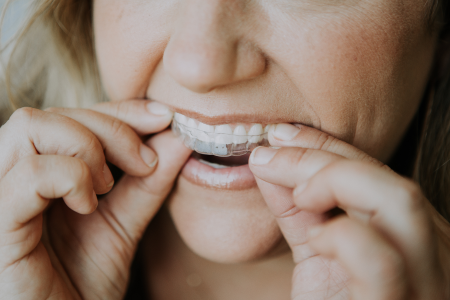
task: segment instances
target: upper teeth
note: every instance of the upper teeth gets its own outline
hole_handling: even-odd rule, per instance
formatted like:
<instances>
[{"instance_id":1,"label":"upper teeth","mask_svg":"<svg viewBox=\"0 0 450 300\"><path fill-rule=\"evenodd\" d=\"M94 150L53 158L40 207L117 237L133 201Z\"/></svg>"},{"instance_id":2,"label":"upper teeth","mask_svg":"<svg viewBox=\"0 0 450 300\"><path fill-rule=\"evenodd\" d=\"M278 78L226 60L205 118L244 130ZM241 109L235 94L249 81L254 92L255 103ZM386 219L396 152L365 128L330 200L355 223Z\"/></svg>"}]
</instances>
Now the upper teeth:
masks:
<instances>
[{"instance_id":1,"label":"upper teeth","mask_svg":"<svg viewBox=\"0 0 450 300\"><path fill-rule=\"evenodd\" d=\"M213 126L198 121L175 112L172 128L176 134L182 137L184 144L189 148L199 153L220 156L242 155L251 151L258 146L265 146L269 145L268 140L268 133L270 125L263 126L263 124L225 124Z\"/></svg>"},{"instance_id":2,"label":"upper teeth","mask_svg":"<svg viewBox=\"0 0 450 300\"><path fill-rule=\"evenodd\" d=\"M217 136L218 138L223 139L222 143L226 144L233 143L233 142L237 144L244 143L248 141L256 143L259 141L261 135L268 132L270 125L266 125L263 129L263 124L252 124L247 132L246 128L242 125L235 125L234 131L229 124L225 124L219 125L214 126L203 123L191 118L189 118L179 113L175 113L174 117L177 122L186 126L192 129L197 129L193 132L196 132L197 138L202 139L207 139L208 133L213 133L222 134Z\"/></svg>"}]
</instances>

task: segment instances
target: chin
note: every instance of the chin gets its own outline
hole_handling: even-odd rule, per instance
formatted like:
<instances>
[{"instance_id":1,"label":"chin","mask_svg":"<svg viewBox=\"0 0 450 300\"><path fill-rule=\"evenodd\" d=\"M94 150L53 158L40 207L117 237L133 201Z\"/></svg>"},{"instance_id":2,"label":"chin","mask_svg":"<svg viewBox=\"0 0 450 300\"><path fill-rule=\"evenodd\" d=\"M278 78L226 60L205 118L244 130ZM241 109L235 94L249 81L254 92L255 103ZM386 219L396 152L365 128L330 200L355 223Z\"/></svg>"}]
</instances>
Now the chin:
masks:
<instances>
[{"instance_id":1,"label":"chin","mask_svg":"<svg viewBox=\"0 0 450 300\"><path fill-rule=\"evenodd\" d=\"M181 174L176 184L175 188L168 201L169 212L177 230L182 239L191 250L199 256L214 262L232 264L259 260L271 255L280 244L284 240L274 217L268 209L256 184L250 187L247 183L245 188L236 189L216 188L207 187L194 183Z\"/></svg>"}]
</instances>

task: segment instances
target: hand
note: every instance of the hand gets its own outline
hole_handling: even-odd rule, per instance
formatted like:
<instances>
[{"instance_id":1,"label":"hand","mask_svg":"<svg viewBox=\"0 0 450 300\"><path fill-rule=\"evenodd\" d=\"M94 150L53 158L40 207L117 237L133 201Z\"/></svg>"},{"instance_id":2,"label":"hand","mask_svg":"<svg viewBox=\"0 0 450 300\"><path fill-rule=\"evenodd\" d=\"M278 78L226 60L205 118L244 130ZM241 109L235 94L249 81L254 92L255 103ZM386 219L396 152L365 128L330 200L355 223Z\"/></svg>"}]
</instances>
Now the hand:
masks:
<instances>
[{"instance_id":1,"label":"hand","mask_svg":"<svg viewBox=\"0 0 450 300\"><path fill-rule=\"evenodd\" d=\"M250 167L257 179L258 185L269 207L276 217L281 230L292 250L296 266L293 276L292 299L307 299L422 300L433 299L440 300L448 299L450 283L449 277L450 265L450 226L434 209L424 197L417 184L398 175L378 161L352 146L315 129L304 126L295 127L289 124L281 124L269 131L270 145L283 147L279 149L257 148L250 157ZM329 219L326 213L336 207L345 211L347 215Z\"/></svg>"},{"instance_id":2,"label":"hand","mask_svg":"<svg viewBox=\"0 0 450 300\"><path fill-rule=\"evenodd\" d=\"M92 110L74 109L51 109L44 111L29 108L18 110L0 130L0 299L122 299L126 290L130 267L139 239L168 194L179 171L191 153L168 131L159 133L143 144L140 136L161 131L171 122L171 113L146 100L130 100L116 103L102 103ZM107 159L126 173L110 192L98 201L96 195L108 192L114 182L106 163Z\"/></svg>"}]
</instances>

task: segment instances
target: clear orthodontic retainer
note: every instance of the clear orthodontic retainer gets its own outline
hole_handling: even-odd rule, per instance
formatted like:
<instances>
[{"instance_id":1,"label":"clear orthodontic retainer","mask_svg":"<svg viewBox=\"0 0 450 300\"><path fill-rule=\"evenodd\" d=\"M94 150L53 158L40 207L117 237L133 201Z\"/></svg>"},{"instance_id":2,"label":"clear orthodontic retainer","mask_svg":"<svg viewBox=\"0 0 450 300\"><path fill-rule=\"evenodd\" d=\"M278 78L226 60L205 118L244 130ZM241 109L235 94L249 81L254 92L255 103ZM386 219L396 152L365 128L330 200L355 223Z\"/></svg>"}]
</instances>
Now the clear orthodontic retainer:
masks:
<instances>
[{"instance_id":1,"label":"clear orthodontic retainer","mask_svg":"<svg viewBox=\"0 0 450 300\"><path fill-rule=\"evenodd\" d=\"M213 155L223 157L244 155L259 146L269 146L268 137L268 126L264 129L262 134L256 135L247 134L243 135L239 135L226 133L208 132L193 127L187 126L190 124L183 124L179 122L177 117L175 117L172 122L172 130L174 134L180 137L188 148L202 154Z\"/></svg>"}]
</instances>

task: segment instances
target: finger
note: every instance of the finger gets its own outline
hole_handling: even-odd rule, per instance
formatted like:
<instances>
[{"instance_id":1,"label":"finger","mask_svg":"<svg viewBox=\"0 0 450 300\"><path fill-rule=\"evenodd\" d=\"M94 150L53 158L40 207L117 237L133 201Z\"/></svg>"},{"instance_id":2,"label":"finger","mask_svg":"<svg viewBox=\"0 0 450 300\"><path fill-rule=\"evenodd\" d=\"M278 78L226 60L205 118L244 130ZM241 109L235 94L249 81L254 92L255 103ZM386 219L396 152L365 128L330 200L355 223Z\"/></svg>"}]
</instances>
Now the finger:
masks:
<instances>
[{"instance_id":1,"label":"finger","mask_svg":"<svg viewBox=\"0 0 450 300\"><path fill-rule=\"evenodd\" d=\"M318 150L311 150L300 148L289 148L275 149L260 147L252 152L250 159L250 168L255 176L267 182L295 189L294 194L294 203L301 209L318 214L322 214L336 207L340 207L352 215L372 220L386 231L396 228L400 239L415 241L419 232L424 239L429 233L430 223L426 215L425 202L420 190L417 186L398 175L370 164L342 159L338 155ZM411 228L415 228L419 231L412 232Z\"/></svg>"},{"instance_id":2,"label":"finger","mask_svg":"<svg viewBox=\"0 0 450 300\"><path fill-rule=\"evenodd\" d=\"M36 155L25 158L15 165L13 169L0 181L0 210L1 214L0 223L0 227L4 229L5 225L9 229L13 226L23 224L29 221L45 209L50 199L63 198L69 208L81 214L88 214L93 212L97 206L97 200L93 190L92 178L89 167L83 160L76 158L64 156L48 155Z\"/></svg>"},{"instance_id":3,"label":"finger","mask_svg":"<svg viewBox=\"0 0 450 300\"><path fill-rule=\"evenodd\" d=\"M62 198L69 208L81 214L88 214L94 211L98 203L93 188L92 179L89 168L83 160L66 156L42 155L35 155L22 159L0 182L0 237L0 246L3 254L0 260L0 264L4 265L12 263L20 259L32 251L40 241L42 230L42 213L49 204L51 199Z\"/></svg>"},{"instance_id":4,"label":"finger","mask_svg":"<svg viewBox=\"0 0 450 300\"><path fill-rule=\"evenodd\" d=\"M312 248L320 254L333 259L337 259L349 273L351 280L350 291L353 299L378 300L399 300L406 299L408 287L405 264L400 253L393 247L379 234L369 227L345 217L339 217L311 231L312 235L309 243Z\"/></svg>"},{"instance_id":5,"label":"finger","mask_svg":"<svg viewBox=\"0 0 450 300\"><path fill-rule=\"evenodd\" d=\"M318 150L311 150L300 148L289 148L275 149L260 147L252 152L250 159L250 168L255 176L267 182L295 189L294 202L299 209L306 210L313 213L322 214L336 207L340 207L353 216L365 217L367 221L371 220L383 228L383 230L391 232L395 228L400 239L415 241L417 238L416 234L424 231L424 228L429 228L429 223L424 214L422 197L418 189L400 176L369 164L342 159L338 155ZM424 232L421 236L426 237L429 232ZM411 228L415 228L419 231L414 233Z\"/></svg>"},{"instance_id":6,"label":"finger","mask_svg":"<svg viewBox=\"0 0 450 300\"><path fill-rule=\"evenodd\" d=\"M101 144L93 133L85 127L72 119L61 115L30 108L23 108L16 111L5 125L0 128L0 178L2 178L18 161L27 156L38 154L49 154L70 156L79 158L85 161L89 167L93 178L94 188L97 194L107 193L110 190L114 182L112 175L107 165Z\"/></svg>"},{"instance_id":7,"label":"finger","mask_svg":"<svg viewBox=\"0 0 450 300\"><path fill-rule=\"evenodd\" d=\"M166 106L158 102L145 99L129 99L131 100L126 100L111 102L105 102L98 104L91 109L110 116L111 116L124 122L127 124L140 135L145 135L162 131L169 126L173 116L173 112Z\"/></svg>"},{"instance_id":8,"label":"finger","mask_svg":"<svg viewBox=\"0 0 450 300\"><path fill-rule=\"evenodd\" d=\"M382 163L359 149L320 130L299 124L294 125L285 123L271 125L269 132L269 141L272 146L285 147L295 147L304 148L327 151L353 160L357 160L369 162L380 166L384 165Z\"/></svg>"},{"instance_id":9,"label":"finger","mask_svg":"<svg viewBox=\"0 0 450 300\"><path fill-rule=\"evenodd\" d=\"M307 237L306 232L311 225L320 223L327 219L326 214L304 211L297 207L293 200L293 188L302 182L306 182L315 174L323 168L332 163L344 158L331 152L299 148L291 148L275 149L259 147L253 151L249 161L250 168L255 176L259 188L269 208L274 215L284 236L292 251L295 262L299 263L303 260L315 255L307 243ZM255 164L255 155L259 155L259 161ZM277 168L270 168L273 164ZM261 164L262 160L266 164ZM283 171L288 171L289 175ZM265 155L260 156L261 153Z\"/></svg>"},{"instance_id":10,"label":"finger","mask_svg":"<svg viewBox=\"0 0 450 300\"><path fill-rule=\"evenodd\" d=\"M377 167L372 164L340 159L334 159L320 154L324 151L316 150L310 150L310 155L305 155L305 149L283 148L279 150L261 147L254 150L250 158L250 167L255 176L270 183L295 188L294 195L294 202L298 208L313 213L322 214L335 207L339 207L345 210L349 216L373 225L385 235L406 257L416 277L415 282L425 291L436 284L428 274L432 274L437 268L436 253L436 244L430 220L427 215L428 209L426 202L417 186L393 172ZM313 165L323 165L312 172L303 161L307 161ZM308 175L311 179L307 180Z\"/></svg>"},{"instance_id":11,"label":"finger","mask_svg":"<svg viewBox=\"0 0 450 300\"><path fill-rule=\"evenodd\" d=\"M90 214L97 208L97 198L93 190L92 179L89 168L83 160L73 157L49 155L35 155L22 159L0 182L0 237L1 235L0 246L4 255L0 260L2 264L14 262L30 252L40 240L42 225L42 218L41 214L49 204L51 199L62 198L69 208L81 214Z\"/></svg>"},{"instance_id":12,"label":"finger","mask_svg":"<svg viewBox=\"0 0 450 300\"><path fill-rule=\"evenodd\" d=\"M372 225L376 228L405 256L414 286L422 296L429 297L437 288L441 282L437 273L440 269L437 259L437 244L429 213L430 207L416 184L397 175L374 166L358 162L346 161L341 161L329 166L318 173L297 193L294 192L294 201L299 208L318 213L326 211L333 207L338 206L348 212L349 216Z\"/></svg>"},{"instance_id":13,"label":"finger","mask_svg":"<svg viewBox=\"0 0 450 300\"><path fill-rule=\"evenodd\" d=\"M257 178L256 179L258 186L269 208L273 214L275 216L281 231L292 251L294 260L297 264L304 260L318 254L312 250L308 244L308 237L307 233L310 227L314 225L323 223L326 219L325 215L315 214L300 210L293 202L292 189L269 183Z\"/></svg>"},{"instance_id":14,"label":"finger","mask_svg":"<svg viewBox=\"0 0 450 300\"><path fill-rule=\"evenodd\" d=\"M157 157L153 150L143 143L137 134L128 125L121 121L112 117L95 111L83 109L51 108L46 110L66 116L82 124L96 136L104 148L106 159L113 164L124 171L124 172L133 176L143 176L148 175L154 171L157 161Z\"/></svg>"},{"instance_id":15,"label":"finger","mask_svg":"<svg viewBox=\"0 0 450 300\"><path fill-rule=\"evenodd\" d=\"M286 148L276 149L264 147L259 147L252 151L249 161L249 165L251 170L255 176L273 184L279 185L291 188L295 188L298 184L308 180L319 171L332 163L342 160L342 156L325 151L301 148Z\"/></svg>"},{"instance_id":16,"label":"finger","mask_svg":"<svg viewBox=\"0 0 450 300\"><path fill-rule=\"evenodd\" d=\"M128 176L123 177L113 190L101 202L98 211L105 215L112 224L121 224L117 227L123 237L127 239L132 243L136 243L141 237L145 229L168 195L172 188L175 180L181 169L189 157L192 151L186 148L180 140L168 130L151 138L147 143L157 154L159 159L155 172L149 176L140 178L136 177Z\"/></svg>"}]
</instances>

